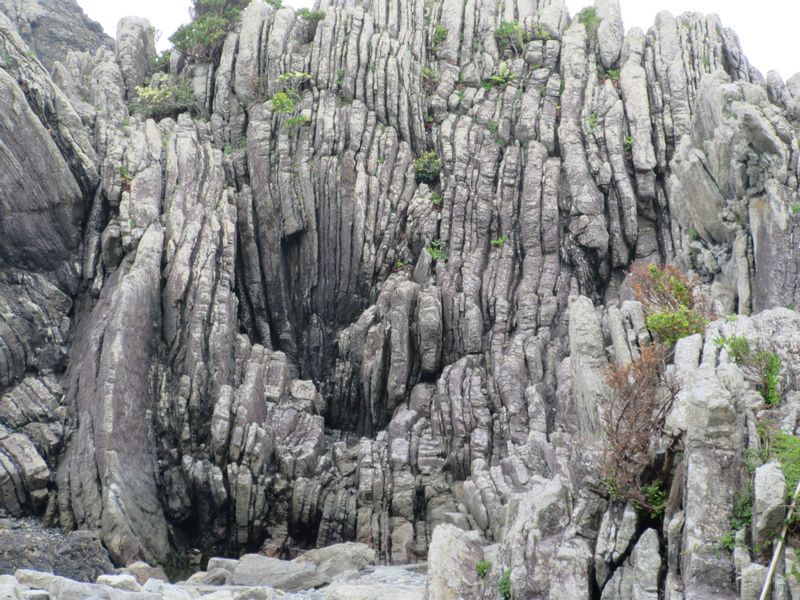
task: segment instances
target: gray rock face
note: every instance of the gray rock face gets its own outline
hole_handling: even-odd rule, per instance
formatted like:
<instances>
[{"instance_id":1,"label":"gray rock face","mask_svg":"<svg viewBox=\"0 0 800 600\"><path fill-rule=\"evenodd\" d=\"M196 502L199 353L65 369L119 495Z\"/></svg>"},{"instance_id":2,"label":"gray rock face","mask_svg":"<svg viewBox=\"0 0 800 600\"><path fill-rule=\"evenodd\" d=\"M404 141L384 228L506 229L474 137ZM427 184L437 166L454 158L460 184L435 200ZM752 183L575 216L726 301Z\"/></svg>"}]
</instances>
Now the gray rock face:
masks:
<instances>
[{"instance_id":1,"label":"gray rock face","mask_svg":"<svg viewBox=\"0 0 800 600\"><path fill-rule=\"evenodd\" d=\"M88 531L74 531L66 534L54 529L44 528L31 520L9 521L7 528L0 526L0 574L12 574L18 569L27 569L54 573L56 575L80 582L94 582L99 575L112 572L113 566L106 551L95 534Z\"/></svg>"},{"instance_id":2,"label":"gray rock face","mask_svg":"<svg viewBox=\"0 0 800 600\"><path fill-rule=\"evenodd\" d=\"M786 483L784 475L778 463L770 462L756 469L754 481L753 524L753 544L757 553L768 554L770 542L778 533L783 524L785 513Z\"/></svg>"},{"instance_id":3,"label":"gray rock face","mask_svg":"<svg viewBox=\"0 0 800 600\"><path fill-rule=\"evenodd\" d=\"M9 18L26 43L48 69L52 70L57 61L62 61L69 51L84 51L92 53L101 47L113 47L113 40L104 33L100 24L89 19L75 0L1 0L0 11Z\"/></svg>"},{"instance_id":4,"label":"gray rock face","mask_svg":"<svg viewBox=\"0 0 800 600\"><path fill-rule=\"evenodd\" d=\"M483 561L483 553L478 535L474 532L466 532L449 524L443 524L435 529L429 550L429 569L425 596L425 600L455 600L460 598L479 597L482 587L482 582L476 571L475 565Z\"/></svg>"},{"instance_id":5,"label":"gray rock face","mask_svg":"<svg viewBox=\"0 0 800 600\"><path fill-rule=\"evenodd\" d=\"M341 555L320 552L286 564L264 556L211 566L191 584L235 597L237 579L294 589L320 585L349 566L431 560L433 586L446 595L491 593L507 569L514 597L631 597L652 598L662 573L669 598L734 598L736 573L758 558L720 551L742 480L741 457L756 431L760 395L714 341L717 335L744 335L781 357L782 427L794 432L800 316L779 306L797 304L798 127L796 82L758 74L716 16L659 14L650 31L624 31L617 1L597 1L598 31L570 19L563 2L433 1L322 2L323 17L314 30L293 12L254 0L211 66L172 55L170 77L193 91L198 112L156 122L127 114L129 94L148 77L155 46L146 20L125 19L114 52L92 41L78 20L70 28L82 40L46 72L15 27L44 55L41 28L25 30L33 2L14 3L11 18L0 17L0 428L0 510L13 516L37 515L68 529L94 529L116 563L185 564L189 548L204 556L253 552L283 556L343 542L359 543ZM684 438L681 464L665 465L671 500L660 532L607 500L599 480L605 369L634 360L650 341L641 304L632 301L625 275L634 260L670 261L698 274L721 312L741 314L677 345L671 370L683 387L667 420L669 432ZM278 114L269 100L292 71L306 72L294 115ZM511 14L531 33L523 49L501 49L491 33ZM466 555L499 543L487 581L478 581ZM189 594L135 573L141 592L102 587L104 594ZM423 184L414 161L429 149L441 158L441 172ZM370 580L374 593L420 595L420 585ZM772 494L759 491L757 514L772 520ZM77 595L91 590L52 579L46 587ZM323 592L334 598L355 592L344 578ZM64 0L49 18L61 19L72 4ZM50 49L61 43L55 26Z\"/></svg>"}]
</instances>

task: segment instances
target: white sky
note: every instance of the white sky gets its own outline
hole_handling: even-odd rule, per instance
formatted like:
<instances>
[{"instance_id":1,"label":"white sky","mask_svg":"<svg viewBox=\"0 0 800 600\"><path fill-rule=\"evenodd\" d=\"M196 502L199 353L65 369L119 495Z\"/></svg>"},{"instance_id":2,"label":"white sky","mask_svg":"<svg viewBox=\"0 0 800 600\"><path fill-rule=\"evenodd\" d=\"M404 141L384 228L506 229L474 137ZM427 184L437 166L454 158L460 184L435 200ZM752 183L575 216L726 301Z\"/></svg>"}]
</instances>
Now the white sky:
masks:
<instances>
[{"instance_id":1,"label":"white sky","mask_svg":"<svg viewBox=\"0 0 800 600\"><path fill-rule=\"evenodd\" d=\"M761 0L756 4L743 0L620 0L625 28L636 26L646 31L653 23L658 10L667 10L676 15L688 11L719 14L724 25L733 29L737 34L748 58L764 75L771 69L779 72L785 79L800 70L800 38L797 27L800 22L800 3L796 0ZM189 20L188 11L190 0L140 0L134 4L117 0L77 0L90 17L100 22L113 38L119 19L134 10L137 15L147 17L162 33L158 48L163 49L169 46L168 37L181 24ZM592 4L592 0L565 0L573 15L584 6ZM313 0L284 0L284 4L296 7L311 6Z\"/></svg>"}]
</instances>

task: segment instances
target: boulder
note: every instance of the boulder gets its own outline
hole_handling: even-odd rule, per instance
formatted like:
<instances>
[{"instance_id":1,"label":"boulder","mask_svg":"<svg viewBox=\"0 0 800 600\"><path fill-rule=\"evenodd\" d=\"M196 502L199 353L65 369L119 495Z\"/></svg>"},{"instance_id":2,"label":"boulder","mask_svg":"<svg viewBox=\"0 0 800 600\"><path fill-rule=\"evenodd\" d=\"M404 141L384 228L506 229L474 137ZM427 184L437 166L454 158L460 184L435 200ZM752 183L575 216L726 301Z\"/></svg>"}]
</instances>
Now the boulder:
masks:
<instances>
[{"instance_id":1,"label":"boulder","mask_svg":"<svg viewBox=\"0 0 800 600\"><path fill-rule=\"evenodd\" d=\"M350 542L317 549L305 553L292 561L296 563L310 563L316 565L319 572L328 577L332 578L344 572L353 570L358 571L375 562L376 554L373 549L364 544Z\"/></svg>"},{"instance_id":2,"label":"boulder","mask_svg":"<svg viewBox=\"0 0 800 600\"><path fill-rule=\"evenodd\" d=\"M247 554L240 559L233 572L231 580L232 585L249 586L268 586L284 591L290 592L317 588L327 584L330 580L318 570L315 564L309 563L284 561L256 554Z\"/></svg>"},{"instance_id":3,"label":"boulder","mask_svg":"<svg viewBox=\"0 0 800 600\"><path fill-rule=\"evenodd\" d=\"M428 578L424 596L425 600L458 600L462 598L476 597L483 584L476 570L476 565L484 559L479 535L475 532L466 532L452 525L441 524L434 531L428 555Z\"/></svg>"}]
</instances>

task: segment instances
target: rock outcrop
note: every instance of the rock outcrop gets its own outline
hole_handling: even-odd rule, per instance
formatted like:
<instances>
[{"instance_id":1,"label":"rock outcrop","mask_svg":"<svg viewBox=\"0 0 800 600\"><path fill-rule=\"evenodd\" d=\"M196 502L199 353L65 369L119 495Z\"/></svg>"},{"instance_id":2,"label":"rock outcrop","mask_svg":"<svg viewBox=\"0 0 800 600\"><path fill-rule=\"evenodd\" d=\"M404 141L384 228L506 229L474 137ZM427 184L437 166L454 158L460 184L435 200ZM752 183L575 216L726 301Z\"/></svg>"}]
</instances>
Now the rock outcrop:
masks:
<instances>
[{"instance_id":1,"label":"rock outcrop","mask_svg":"<svg viewBox=\"0 0 800 600\"><path fill-rule=\"evenodd\" d=\"M0 300L0 512L96 533L118 567L142 561L178 568L216 555L253 555L234 565L210 564L196 585L268 585L255 579L266 560L289 590L327 585L325 598L357 597L353 585L323 554L288 564L272 562L340 542L362 543L346 555L356 571L368 562L402 564L431 560L427 598L492 595L501 583L518 598L734 598L758 587L766 556L744 546L754 538L766 546L781 515L779 472L768 466L751 476L744 455L758 446L757 421L770 416L790 435L798 426L800 337L799 304L796 229L800 223L800 86L750 67L734 34L715 16L659 14L651 30L624 29L617 1L596 0L594 12L571 18L562 0L319 1L324 18L312 24L292 10L253 0L210 63L173 53L168 73L154 74L153 30L143 19L123 19L113 52L67 1L0 2ZM601 481L604 385L607 366L628 364L651 342L642 306L633 300L626 276L633 261L671 262L698 275L722 318L676 345L670 370L680 386L666 426L683 443L669 468L669 502L657 518L610 499ZM781 358L781 406L768 408L741 367L714 342L721 335L740 335ZM128 110L138 87L164 80L191 98L154 119ZM755 477L754 521L723 548L739 493ZM126 576L68 593L162 594L166 588L137 579ZM419 585L381 579L377 570L358 581L384 597L422 597ZM16 582L61 596L73 584L21 572ZM270 100L299 72L296 106L285 115ZM521 45L499 43L494 30L512 20L525 30ZM51 6L54 35L31 27L33 6ZM441 172L420 172L416 160L430 150L441 160ZM791 543L775 585L788 586L794 548ZM492 565L483 578L474 569L483 558Z\"/></svg>"}]
</instances>

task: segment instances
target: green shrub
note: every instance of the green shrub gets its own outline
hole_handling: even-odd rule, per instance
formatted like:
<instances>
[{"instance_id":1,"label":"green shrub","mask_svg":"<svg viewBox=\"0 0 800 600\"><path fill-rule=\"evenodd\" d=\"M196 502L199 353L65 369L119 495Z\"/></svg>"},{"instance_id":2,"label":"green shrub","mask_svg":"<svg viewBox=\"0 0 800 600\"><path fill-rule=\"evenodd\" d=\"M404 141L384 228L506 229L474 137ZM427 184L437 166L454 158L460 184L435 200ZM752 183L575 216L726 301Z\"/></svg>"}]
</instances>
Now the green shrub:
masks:
<instances>
[{"instance_id":1,"label":"green shrub","mask_svg":"<svg viewBox=\"0 0 800 600\"><path fill-rule=\"evenodd\" d=\"M748 379L754 383L767 405L780 405L780 373L782 366L780 358L773 352L761 349L753 351L745 336L733 336L729 337L721 336L714 341L717 345L726 349L733 360L741 368Z\"/></svg>"},{"instance_id":2,"label":"green shrub","mask_svg":"<svg viewBox=\"0 0 800 600\"><path fill-rule=\"evenodd\" d=\"M237 26L241 13L247 4L247 0L194 0L192 11L193 19L191 23L180 26L170 39L174 46L184 54L199 59L212 59L218 54L227 33Z\"/></svg>"},{"instance_id":3,"label":"green shrub","mask_svg":"<svg viewBox=\"0 0 800 600\"><path fill-rule=\"evenodd\" d=\"M309 116L301 114L288 118L284 124L288 127L298 127L309 126L313 120Z\"/></svg>"},{"instance_id":4,"label":"green shrub","mask_svg":"<svg viewBox=\"0 0 800 600\"><path fill-rule=\"evenodd\" d=\"M734 530L745 529L751 527L753 513L754 491L753 485L751 482L745 489L737 492L734 499L734 505L733 518L730 524Z\"/></svg>"},{"instance_id":5,"label":"green shrub","mask_svg":"<svg viewBox=\"0 0 800 600\"><path fill-rule=\"evenodd\" d=\"M635 299L642 303L645 312L648 329L669 344L673 344L680 338L697 333L704 332L706 324L716 316L711 309L706 296L702 293L696 280L689 277L673 265L660 266L653 264L645 265L638 263L633 266L630 274L631 286Z\"/></svg>"},{"instance_id":6,"label":"green shrub","mask_svg":"<svg viewBox=\"0 0 800 600\"><path fill-rule=\"evenodd\" d=\"M505 244L508 240L508 235L504 235L495 239L491 240L491 245L496 248L499 248L505 245Z\"/></svg>"},{"instance_id":7,"label":"green shrub","mask_svg":"<svg viewBox=\"0 0 800 600\"><path fill-rule=\"evenodd\" d=\"M652 313L646 319L646 324L649 330L654 333L662 340L672 345L682 338L704 331L707 321L702 314L692 310L685 306L681 306L677 310Z\"/></svg>"},{"instance_id":8,"label":"green shrub","mask_svg":"<svg viewBox=\"0 0 800 600\"><path fill-rule=\"evenodd\" d=\"M145 117L158 120L169 117L174 117L191 109L194 103L194 97L192 92L185 84L175 83L168 77L164 77L155 81L151 82L150 86L139 86L135 87L136 96L132 101L130 106L133 111Z\"/></svg>"},{"instance_id":9,"label":"green shrub","mask_svg":"<svg viewBox=\"0 0 800 600\"><path fill-rule=\"evenodd\" d=\"M620 75L620 70L616 68L607 69L604 73L604 77L613 81L619 81Z\"/></svg>"},{"instance_id":10,"label":"green shrub","mask_svg":"<svg viewBox=\"0 0 800 600\"><path fill-rule=\"evenodd\" d=\"M519 22L503 22L494 32L495 39L501 52L511 50L515 56L519 55L523 50L530 38L528 33Z\"/></svg>"},{"instance_id":11,"label":"green shrub","mask_svg":"<svg viewBox=\"0 0 800 600\"><path fill-rule=\"evenodd\" d=\"M435 49L448 38L448 31L443 25L439 24L435 28L433 36L433 45Z\"/></svg>"},{"instance_id":12,"label":"green shrub","mask_svg":"<svg viewBox=\"0 0 800 600\"><path fill-rule=\"evenodd\" d=\"M311 74L306 72L298 71L290 71L281 74L276 81L283 89L289 89L299 91L303 86L306 83L311 80Z\"/></svg>"},{"instance_id":13,"label":"green shrub","mask_svg":"<svg viewBox=\"0 0 800 600\"><path fill-rule=\"evenodd\" d=\"M779 461L786 480L786 484L787 494L793 495L798 483L800 480L800 438L780 431L772 432L771 449L774 457Z\"/></svg>"},{"instance_id":14,"label":"green shrub","mask_svg":"<svg viewBox=\"0 0 800 600\"><path fill-rule=\"evenodd\" d=\"M594 134L596 128L597 122L597 114L596 112L592 112L588 118L588 126L589 132L590 134Z\"/></svg>"},{"instance_id":15,"label":"green shrub","mask_svg":"<svg viewBox=\"0 0 800 600\"><path fill-rule=\"evenodd\" d=\"M481 579L485 579L492 565L490 561L484 560L479 562L475 565L475 569L476 573Z\"/></svg>"},{"instance_id":16,"label":"green shrub","mask_svg":"<svg viewBox=\"0 0 800 600\"><path fill-rule=\"evenodd\" d=\"M498 582L498 590L503 600L511 600L512 598L511 576L511 572L507 569L500 578Z\"/></svg>"},{"instance_id":17,"label":"green shrub","mask_svg":"<svg viewBox=\"0 0 800 600\"><path fill-rule=\"evenodd\" d=\"M720 538L719 543L721 548L728 551L732 552L735 548L735 531L729 531L724 535Z\"/></svg>"},{"instance_id":18,"label":"green shrub","mask_svg":"<svg viewBox=\"0 0 800 600\"><path fill-rule=\"evenodd\" d=\"M763 398L768 405L779 405L781 399L779 390L781 363L780 359L775 353L767 351L758 351L755 356L756 365L759 372L763 374L761 381L758 386Z\"/></svg>"},{"instance_id":19,"label":"green shrub","mask_svg":"<svg viewBox=\"0 0 800 600\"><path fill-rule=\"evenodd\" d=\"M434 191L434 192L431 193L431 199L432 203L436 208L441 207L443 203L443 199L440 193Z\"/></svg>"},{"instance_id":20,"label":"green shrub","mask_svg":"<svg viewBox=\"0 0 800 600\"><path fill-rule=\"evenodd\" d=\"M593 39L597 38L597 33L601 20L602 19L598 16L594 7L586 7L579 12L577 16L579 22L583 24L589 37Z\"/></svg>"},{"instance_id":21,"label":"green shrub","mask_svg":"<svg viewBox=\"0 0 800 600\"><path fill-rule=\"evenodd\" d=\"M800 203L792 203L790 206L790 210L791 214L795 216L799 214L800 214Z\"/></svg>"},{"instance_id":22,"label":"green shrub","mask_svg":"<svg viewBox=\"0 0 800 600\"><path fill-rule=\"evenodd\" d=\"M425 88L428 92L432 92L434 90L439 79L439 74L435 69L428 67L423 67L421 73L423 84Z\"/></svg>"},{"instance_id":23,"label":"green shrub","mask_svg":"<svg viewBox=\"0 0 800 600\"><path fill-rule=\"evenodd\" d=\"M541 23L537 23L534 28L534 38L538 40L547 41L551 41L552 37Z\"/></svg>"},{"instance_id":24,"label":"green shrub","mask_svg":"<svg viewBox=\"0 0 800 600\"><path fill-rule=\"evenodd\" d=\"M273 9L278 10L282 8L283 6L283 1L281 0L265 0L265 3L273 8Z\"/></svg>"},{"instance_id":25,"label":"green shrub","mask_svg":"<svg viewBox=\"0 0 800 600\"><path fill-rule=\"evenodd\" d=\"M133 178L129 173L127 168L124 164L119 166L119 173L123 189L128 192L131 190L131 186Z\"/></svg>"},{"instance_id":26,"label":"green shrub","mask_svg":"<svg viewBox=\"0 0 800 600\"><path fill-rule=\"evenodd\" d=\"M325 15L325 11L313 10L306 8L301 8L296 11L297 17L310 24L316 24L320 21L324 19Z\"/></svg>"},{"instance_id":27,"label":"green shrub","mask_svg":"<svg viewBox=\"0 0 800 600\"><path fill-rule=\"evenodd\" d=\"M274 94L270 101L270 104L272 112L278 114L290 114L295 112L297 108L297 104L299 100L297 94L289 92L281 91Z\"/></svg>"},{"instance_id":28,"label":"green shrub","mask_svg":"<svg viewBox=\"0 0 800 600\"><path fill-rule=\"evenodd\" d=\"M442 169L442 162L436 151L427 151L420 157L415 160L415 168L416 172L415 176L417 183L434 183L439 180Z\"/></svg>"},{"instance_id":29,"label":"green shrub","mask_svg":"<svg viewBox=\"0 0 800 600\"><path fill-rule=\"evenodd\" d=\"M516 75L505 65L502 65L498 72L497 72L482 82L482 87L488 91L496 87L504 87L511 83L515 79Z\"/></svg>"},{"instance_id":30,"label":"green shrub","mask_svg":"<svg viewBox=\"0 0 800 600\"><path fill-rule=\"evenodd\" d=\"M437 239L432 241L430 245L426 249L427 253L435 260L441 260L446 261L448 260L448 256L445 250L444 251L443 242L439 239Z\"/></svg>"},{"instance_id":31,"label":"green shrub","mask_svg":"<svg viewBox=\"0 0 800 600\"><path fill-rule=\"evenodd\" d=\"M654 483L644 488L644 493L648 503L650 516L653 518L658 518L663 516L668 499L668 494L663 488L660 483Z\"/></svg>"},{"instance_id":32,"label":"green shrub","mask_svg":"<svg viewBox=\"0 0 800 600\"><path fill-rule=\"evenodd\" d=\"M625 139L624 142L624 147L626 151L630 151L632 148L633 144L633 140L632 136L628 135Z\"/></svg>"}]
</instances>

